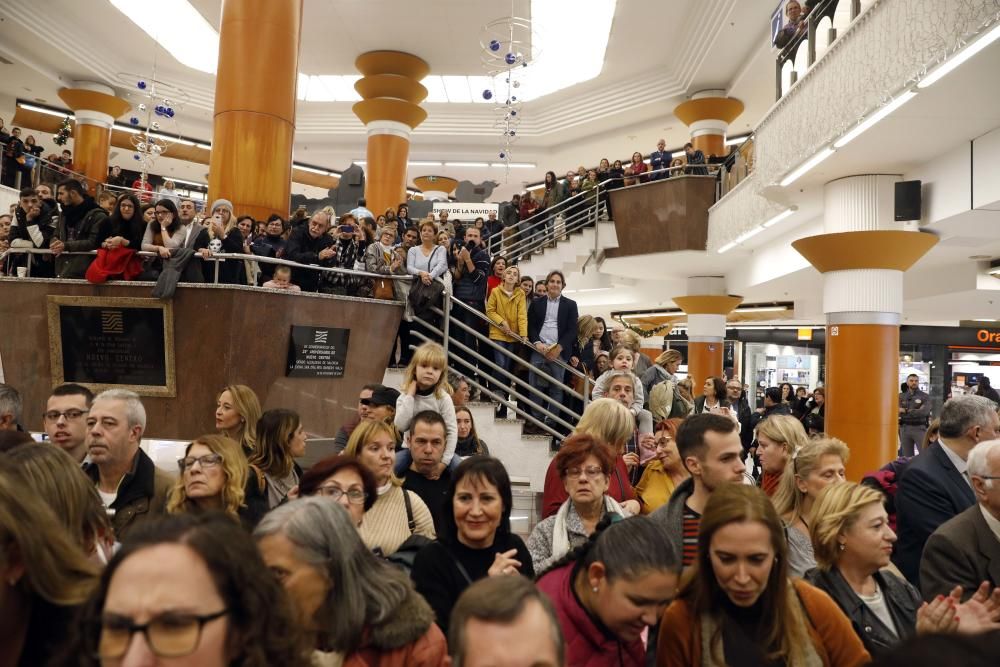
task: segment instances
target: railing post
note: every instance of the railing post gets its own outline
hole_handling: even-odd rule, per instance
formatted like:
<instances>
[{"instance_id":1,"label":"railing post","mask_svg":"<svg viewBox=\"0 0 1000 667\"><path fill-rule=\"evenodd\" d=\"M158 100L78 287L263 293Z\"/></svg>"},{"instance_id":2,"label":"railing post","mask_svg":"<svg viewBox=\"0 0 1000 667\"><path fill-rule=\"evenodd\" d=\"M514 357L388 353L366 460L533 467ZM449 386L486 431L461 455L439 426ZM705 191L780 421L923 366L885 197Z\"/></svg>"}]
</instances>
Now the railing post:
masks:
<instances>
[{"instance_id":1,"label":"railing post","mask_svg":"<svg viewBox=\"0 0 1000 667\"><path fill-rule=\"evenodd\" d=\"M442 344L446 359L449 351L450 324L451 296L446 283L443 293L442 308L443 323L442 321Z\"/></svg>"}]
</instances>

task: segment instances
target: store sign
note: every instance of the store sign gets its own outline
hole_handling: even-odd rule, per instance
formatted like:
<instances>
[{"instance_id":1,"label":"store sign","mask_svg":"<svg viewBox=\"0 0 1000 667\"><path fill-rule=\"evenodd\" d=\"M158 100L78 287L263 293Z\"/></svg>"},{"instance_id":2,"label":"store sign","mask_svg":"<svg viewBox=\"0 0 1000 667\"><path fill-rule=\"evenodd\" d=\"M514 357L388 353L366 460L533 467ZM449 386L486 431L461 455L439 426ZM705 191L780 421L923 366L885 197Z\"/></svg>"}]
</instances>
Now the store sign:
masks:
<instances>
[{"instance_id":1,"label":"store sign","mask_svg":"<svg viewBox=\"0 0 1000 667\"><path fill-rule=\"evenodd\" d=\"M983 343L989 343L1000 344L1000 331L993 331L986 329L979 329L976 334L977 341Z\"/></svg>"},{"instance_id":2,"label":"store sign","mask_svg":"<svg viewBox=\"0 0 1000 667\"><path fill-rule=\"evenodd\" d=\"M466 221L475 219L481 216L485 221L490 213L498 215L499 204L495 203L469 203L447 202L435 202L433 205L433 212L437 215L442 211L447 211L450 219L455 220L456 219Z\"/></svg>"}]
</instances>

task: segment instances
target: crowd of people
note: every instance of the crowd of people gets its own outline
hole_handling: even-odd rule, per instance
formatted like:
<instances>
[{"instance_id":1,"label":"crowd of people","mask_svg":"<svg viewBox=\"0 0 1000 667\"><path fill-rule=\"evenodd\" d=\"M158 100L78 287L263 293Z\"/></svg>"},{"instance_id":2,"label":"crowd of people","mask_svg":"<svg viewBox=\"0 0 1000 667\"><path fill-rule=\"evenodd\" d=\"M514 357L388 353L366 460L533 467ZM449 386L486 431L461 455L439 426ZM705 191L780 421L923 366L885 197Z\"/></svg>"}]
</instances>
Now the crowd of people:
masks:
<instances>
[{"instance_id":1,"label":"crowd of people","mask_svg":"<svg viewBox=\"0 0 1000 667\"><path fill-rule=\"evenodd\" d=\"M444 665L449 664L644 665L891 665L902 654L946 645L953 661L998 660L1000 597L996 569L1000 559L1000 413L987 396L963 395L948 400L935 421L933 438L916 456L893 461L858 482L845 480L851 444L809 429L810 415L823 415L824 393L804 397L792 385L768 388L761 411L749 409L739 381L710 378L693 401L683 399L676 373L682 357L670 349L638 375L625 331L590 330L573 351L595 357L614 344L612 366L597 378L605 394L590 401L552 459L545 477L541 520L522 536L512 530L513 491L506 467L477 436L467 392L453 376L443 348L431 341L415 349L398 388L369 383L360 390L356 416L340 429L335 453L302 470L297 462L307 452L306 425L289 407L264 411L250 386L225 385L213 406L216 430L189 441L173 474L156 466L141 446L148 424L141 398L125 388L93 393L74 384L58 386L41 407L45 437L40 444L20 428L25 407L15 387L0 384L0 630L13 665L147 664L156 659L203 665ZM635 397L648 384L652 398L669 402L649 410ZM902 415L915 401L909 386L900 396Z\"/></svg>"}]
</instances>

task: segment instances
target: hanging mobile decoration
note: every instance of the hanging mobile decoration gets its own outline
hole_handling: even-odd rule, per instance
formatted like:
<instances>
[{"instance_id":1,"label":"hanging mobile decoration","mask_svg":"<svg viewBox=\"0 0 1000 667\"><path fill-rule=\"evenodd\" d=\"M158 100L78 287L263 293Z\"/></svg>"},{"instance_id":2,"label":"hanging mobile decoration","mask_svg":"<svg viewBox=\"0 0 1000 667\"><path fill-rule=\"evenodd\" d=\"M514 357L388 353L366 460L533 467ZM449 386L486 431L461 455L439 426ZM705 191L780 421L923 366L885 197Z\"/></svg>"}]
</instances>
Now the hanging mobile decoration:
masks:
<instances>
[{"instance_id":1,"label":"hanging mobile decoration","mask_svg":"<svg viewBox=\"0 0 1000 667\"><path fill-rule=\"evenodd\" d=\"M154 60L152 77L140 77L131 73L119 73L118 78L124 88L132 91L126 95L134 101L134 113L129 120L129 125L136 130L131 136L131 142L134 148L133 159L138 162L141 175L141 189L145 188L150 170L158 157L180 138L175 117L189 100L187 93L178 87L156 78Z\"/></svg>"},{"instance_id":2,"label":"hanging mobile decoration","mask_svg":"<svg viewBox=\"0 0 1000 667\"><path fill-rule=\"evenodd\" d=\"M514 7L512 2L510 16L491 21L482 28L480 39L482 50L481 60L484 68L492 80L493 88L482 90L483 100L493 101L493 109L496 116L495 127L500 133L500 143L496 158L505 164L505 183L509 174L513 145L518 136L517 132L521 117L523 93L519 90L525 77L525 71L532 58L538 58L537 50L532 50L533 37L531 20L514 16Z\"/></svg>"},{"instance_id":3,"label":"hanging mobile decoration","mask_svg":"<svg viewBox=\"0 0 1000 667\"><path fill-rule=\"evenodd\" d=\"M61 122L59 130L53 137L53 142L59 146L65 146L72 133L71 122L70 118L67 115Z\"/></svg>"}]
</instances>

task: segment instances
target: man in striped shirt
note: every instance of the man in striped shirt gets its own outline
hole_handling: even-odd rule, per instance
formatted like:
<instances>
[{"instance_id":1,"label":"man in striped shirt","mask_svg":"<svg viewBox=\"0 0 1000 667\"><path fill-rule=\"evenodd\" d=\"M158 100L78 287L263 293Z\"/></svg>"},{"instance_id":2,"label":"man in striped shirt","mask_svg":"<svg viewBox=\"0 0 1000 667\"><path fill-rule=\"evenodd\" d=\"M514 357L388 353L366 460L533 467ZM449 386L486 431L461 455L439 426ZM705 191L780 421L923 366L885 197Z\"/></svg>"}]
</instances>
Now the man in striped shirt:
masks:
<instances>
[{"instance_id":1,"label":"man in striped shirt","mask_svg":"<svg viewBox=\"0 0 1000 667\"><path fill-rule=\"evenodd\" d=\"M697 538L701 515L711 493L721 485L729 483L742 484L745 469L741 456L742 448L737 425L731 418L713 413L705 413L691 416L683 422L677 432L676 442L680 456L691 476L677 487L667 504L655 511L650 517L659 522L667 532L686 568L694 563L697 555Z\"/></svg>"}]
</instances>

